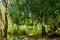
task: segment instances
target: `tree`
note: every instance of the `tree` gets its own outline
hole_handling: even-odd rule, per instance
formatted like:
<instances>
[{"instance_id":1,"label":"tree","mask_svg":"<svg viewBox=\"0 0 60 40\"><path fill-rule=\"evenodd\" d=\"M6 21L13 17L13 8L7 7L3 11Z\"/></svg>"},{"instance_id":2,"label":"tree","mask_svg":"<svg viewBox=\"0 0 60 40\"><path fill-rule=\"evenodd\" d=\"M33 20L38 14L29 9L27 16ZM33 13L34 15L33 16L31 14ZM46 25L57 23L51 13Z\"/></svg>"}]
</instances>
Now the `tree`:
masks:
<instances>
[{"instance_id":1,"label":"tree","mask_svg":"<svg viewBox=\"0 0 60 40\"><path fill-rule=\"evenodd\" d=\"M5 26L4 31L4 38L7 40L7 33L8 25L7 14L7 6L8 0L3 0L3 4L5 8L5 14L4 12L5 16L5 23L4 28Z\"/></svg>"}]
</instances>

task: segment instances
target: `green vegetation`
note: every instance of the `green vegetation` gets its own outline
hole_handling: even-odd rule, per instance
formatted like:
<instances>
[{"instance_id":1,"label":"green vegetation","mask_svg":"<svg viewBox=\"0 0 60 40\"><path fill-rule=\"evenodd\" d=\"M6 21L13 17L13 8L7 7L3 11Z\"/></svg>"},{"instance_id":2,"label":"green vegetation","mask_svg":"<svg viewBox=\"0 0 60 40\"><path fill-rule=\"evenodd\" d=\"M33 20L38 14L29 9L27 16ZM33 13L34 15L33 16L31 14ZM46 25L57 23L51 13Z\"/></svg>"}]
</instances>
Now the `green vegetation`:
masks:
<instances>
[{"instance_id":1,"label":"green vegetation","mask_svg":"<svg viewBox=\"0 0 60 40\"><path fill-rule=\"evenodd\" d=\"M0 26L3 28L1 30L3 31L1 32L0 33L3 33L1 34L2 36L2 37L8 40L19 40L17 39L22 40L27 36L27 37L31 37L35 39L36 40L38 39L36 38L40 38L45 36L48 37L49 37L54 34L56 34L60 35L60 0L8 0L8 1L8 5L6 2L7 0L2 2L5 2L5 5L4 3L2 4L0 4L1 6L0 7L1 13L0 14L2 14L2 18L1 16L0 15L0 19L3 18L2 19L1 22L2 20L2 25L4 26Z\"/></svg>"}]
</instances>

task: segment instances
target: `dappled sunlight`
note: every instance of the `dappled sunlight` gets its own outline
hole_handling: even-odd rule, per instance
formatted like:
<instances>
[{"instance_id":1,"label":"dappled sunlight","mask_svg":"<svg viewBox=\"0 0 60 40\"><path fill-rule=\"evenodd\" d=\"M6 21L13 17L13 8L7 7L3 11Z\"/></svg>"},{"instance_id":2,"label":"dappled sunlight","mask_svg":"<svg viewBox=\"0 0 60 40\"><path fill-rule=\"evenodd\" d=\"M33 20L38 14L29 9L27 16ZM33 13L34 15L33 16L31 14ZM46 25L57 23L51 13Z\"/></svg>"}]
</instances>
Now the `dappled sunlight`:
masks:
<instances>
[{"instance_id":1,"label":"dappled sunlight","mask_svg":"<svg viewBox=\"0 0 60 40\"><path fill-rule=\"evenodd\" d=\"M3 40L60 40L60 0L0 0L0 40L2 39Z\"/></svg>"}]
</instances>

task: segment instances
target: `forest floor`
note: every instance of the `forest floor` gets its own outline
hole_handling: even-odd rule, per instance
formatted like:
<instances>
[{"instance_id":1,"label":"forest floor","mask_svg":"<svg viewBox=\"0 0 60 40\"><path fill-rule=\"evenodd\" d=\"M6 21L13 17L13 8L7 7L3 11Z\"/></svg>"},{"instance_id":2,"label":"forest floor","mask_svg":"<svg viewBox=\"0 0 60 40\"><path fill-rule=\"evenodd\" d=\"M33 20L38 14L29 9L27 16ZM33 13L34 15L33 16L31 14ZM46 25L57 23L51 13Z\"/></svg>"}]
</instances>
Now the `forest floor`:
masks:
<instances>
[{"instance_id":1,"label":"forest floor","mask_svg":"<svg viewBox=\"0 0 60 40\"><path fill-rule=\"evenodd\" d=\"M55 36L51 36L50 38L45 37L41 38L37 38L37 39L30 37L25 37L24 40L60 40L60 36L56 35Z\"/></svg>"},{"instance_id":2,"label":"forest floor","mask_svg":"<svg viewBox=\"0 0 60 40\"><path fill-rule=\"evenodd\" d=\"M30 38L24 38L24 40L60 40L60 37L56 38L40 38L36 39Z\"/></svg>"}]
</instances>

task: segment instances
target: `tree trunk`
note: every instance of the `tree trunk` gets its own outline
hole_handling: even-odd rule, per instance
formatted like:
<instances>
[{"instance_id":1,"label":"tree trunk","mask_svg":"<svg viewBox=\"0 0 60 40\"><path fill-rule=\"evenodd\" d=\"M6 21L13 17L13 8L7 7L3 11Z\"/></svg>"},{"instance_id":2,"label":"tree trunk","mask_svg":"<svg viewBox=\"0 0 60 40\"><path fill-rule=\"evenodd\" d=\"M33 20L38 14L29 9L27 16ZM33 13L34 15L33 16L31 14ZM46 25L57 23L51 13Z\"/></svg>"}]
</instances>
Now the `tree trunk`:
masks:
<instances>
[{"instance_id":1,"label":"tree trunk","mask_svg":"<svg viewBox=\"0 0 60 40\"><path fill-rule=\"evenodd\" d=\"M46 36L45 29L45 16L43 14L42 21L42 37L45 36Z\"/></svg>"},{"instance_id":2,"label":"tree trunk","mask_svg":"<svg viewBox=\"0 0 60 40\"><path fill-rule=\"evenodd\" d=\"M54 14L53 17L53 28L54 26L53 30L54 34L57 29L56 22L57 22L56 18L56 14Z\"/></svg>"},{"instance_id":3,"label":"tree trunk","mask_svg":"<svg viewBox=\"0 0 60 40\"><path fill-rule=\"evenodd\" d=\"M7 33L8 25L7 14L5 12L5 23L4 28L5 26L4 33L4 38L8 39L7 38Z\"/></svg>"},{"instance_id":4,"label":"tree trunk","mask_svg":"<svg viewBox=\"0 0 60 40\"><path fill-rule=\"evenodd\" d=\"M3 3L5 7L5 14L4 12L5 16L5 23L4 28L5 26L4 33L4 38L7 40L7 33L8 25L7 14L7 5L8 1L6 0L4 0Z\"/></svg>"},{"instance_id":5,"label":"tree trunk","mask_svg":"<svg viewBox=\"0 0 60 40\"><path fill-rule=\"evenodd\" d=\"M53 30L54 34L57 29L56 23L56 19L53 19L53 28L54 26Z\"/></svg>"},{"instance_id":6,"label":"tree trunk","mask_svg":"<svg viewBox=\"0 0 60 40\"><path fill-rule=\"evenodd\" d=\"M0 11L0 40L2 39L2 17L1 8Z\"/></svg>"}]
</instances>

